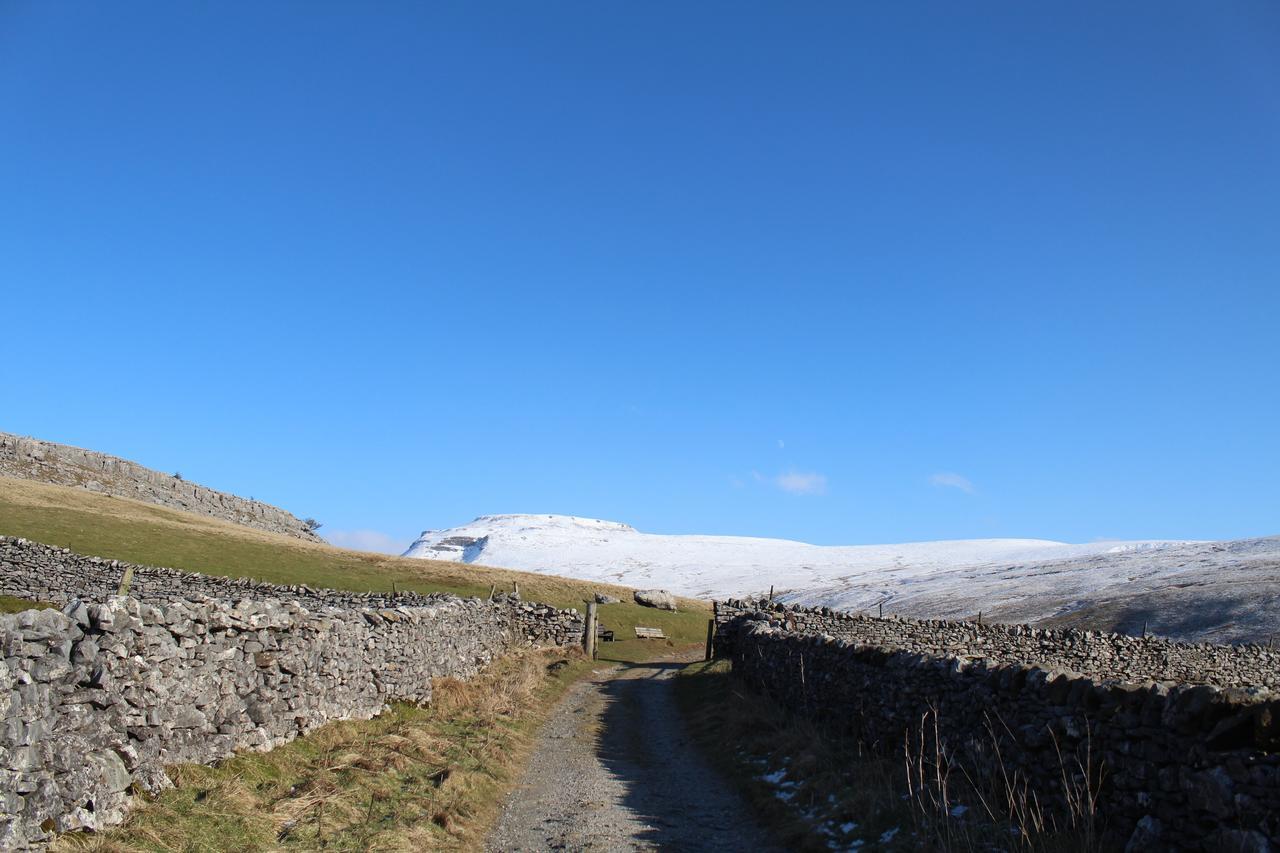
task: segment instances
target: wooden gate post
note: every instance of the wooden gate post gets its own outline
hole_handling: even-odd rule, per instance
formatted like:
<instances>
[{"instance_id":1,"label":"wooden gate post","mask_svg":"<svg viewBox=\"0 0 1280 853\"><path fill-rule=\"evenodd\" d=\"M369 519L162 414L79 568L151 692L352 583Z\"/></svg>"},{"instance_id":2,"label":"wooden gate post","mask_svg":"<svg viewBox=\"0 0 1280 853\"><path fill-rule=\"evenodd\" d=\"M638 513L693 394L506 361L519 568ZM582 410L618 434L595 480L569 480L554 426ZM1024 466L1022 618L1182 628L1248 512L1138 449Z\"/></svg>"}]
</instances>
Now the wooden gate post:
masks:
<instances>
[{"instance_id":1,"label":"wooden gate post","mask_svg":"<svg viewBox=\"0 0 1280 853\"><path fill-rule=\"evenodd\" d=\"M583 641L583 648L586 655L589 659L595 659L596 648L597 620L597 603L593 601L587 603L586 626Z\"/></svg>"},{"instance_id":2,"label":"wooden gate post","mask_svg":"<svg viewBox=\"0 0 1280 853\"><path fill-rule=\"evenodd\" d=\"M716 624L714 617L708 621L705 655L705 660L710 661L713 657L713 643Z\"/></svg>"},{"instance_id":3,"label":"wooden gate post","mask_svg":"<svg viewBox=\"0 0 1280 853\"><path fill-rule=\"evenodd\" d=\"M117 595L123 596L129 594L134 572L134 565L129 565L125 570L117 591Z\"/></svg>"}]
</instances>

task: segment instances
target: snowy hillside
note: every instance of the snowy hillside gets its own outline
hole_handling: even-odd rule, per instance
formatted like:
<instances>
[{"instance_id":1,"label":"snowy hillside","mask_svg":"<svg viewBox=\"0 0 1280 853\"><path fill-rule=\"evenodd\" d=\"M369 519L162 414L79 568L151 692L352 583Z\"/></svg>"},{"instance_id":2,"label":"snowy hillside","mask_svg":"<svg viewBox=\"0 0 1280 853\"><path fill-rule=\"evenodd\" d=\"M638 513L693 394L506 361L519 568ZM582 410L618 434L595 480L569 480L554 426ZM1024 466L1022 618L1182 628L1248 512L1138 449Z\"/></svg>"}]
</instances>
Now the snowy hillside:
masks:
<instances>
[{"instance_id":1,"label":"snowy hillside","mask_svg":"<svg viewBox=\"0 0 1280 853\"><path fill-rule=\"evenodd\" d=\"M779 592L828 589L827 596L864 580L886 588L910 586L954 567L1060 559L1165 547L1168 543L1152 542L1099 543L1080 545L1033 539L992 539L853 546L817 546L789 540L722 536L646 534L622 523L556 515L499 515L482 517L454 529L424 532L404 556L461 561L640 586L658 586L697 598L756 593L774 586Z\"/></svg>"},{"instance_id":2,"label":"snowy hillside","mask_svg":"<svg viewBox=\"0 0 1280 853\"><path fill-rule=\"evenodd\" d=\"M1073 544L1038 539L987 539L856 546L818 546L787 540L721 536L647 534L619 522L551 515L494 515L449 530L424 532L405 556L483 564L642 587L663 587L687 596L710 598L764 593L774 586L780 599L857 610L872 610L882 602L887 613L924 617L970 617L980 611L994 619L1139 629L1148 622L1151 630L1187 639L1235 640L1256 638L1280 625L1280 537L1225 543L1146 541Z\"/></svg>"}]
</instances>

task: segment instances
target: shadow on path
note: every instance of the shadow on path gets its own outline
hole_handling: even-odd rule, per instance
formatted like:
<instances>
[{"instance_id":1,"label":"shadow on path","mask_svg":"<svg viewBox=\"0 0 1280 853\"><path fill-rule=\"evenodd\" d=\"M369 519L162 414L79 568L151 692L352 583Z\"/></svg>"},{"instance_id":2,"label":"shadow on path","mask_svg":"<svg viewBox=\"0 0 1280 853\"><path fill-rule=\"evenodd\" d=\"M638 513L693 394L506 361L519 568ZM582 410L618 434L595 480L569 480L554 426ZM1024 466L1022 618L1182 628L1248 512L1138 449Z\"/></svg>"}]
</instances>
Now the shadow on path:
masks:
<instances>
[{"instance_id":1,"label":"shadow on path","mask_svg":"<svg viewBox=\"0 0 1280 853\"><path fill-rule=\"evenodd\" d=\"M677 662L658 662L598 671L596 680L576 684L548 720L519 787L509 795L500 818L485 845L489 851L529 851L562 850L779 851L734 789L706 763L686 733L671 678L684 664Z\"/></svg>"},{"instance_id":2,"label":"shadow on path","mask_svg":"<svg viewBox=\"0 0 1280 853\"><path fill-rule=\"evenodd\" d=\"M611 775L620 781L623 791L622 806L648 827L637 840L662 850L688 851L727 850L776 850L735 789L706 762L687 733L675 696L673 678L684 663L663 662L625 667L618 675L600 686L606 700L596 744L598 758Z\"/></svg>"}]
</instances>

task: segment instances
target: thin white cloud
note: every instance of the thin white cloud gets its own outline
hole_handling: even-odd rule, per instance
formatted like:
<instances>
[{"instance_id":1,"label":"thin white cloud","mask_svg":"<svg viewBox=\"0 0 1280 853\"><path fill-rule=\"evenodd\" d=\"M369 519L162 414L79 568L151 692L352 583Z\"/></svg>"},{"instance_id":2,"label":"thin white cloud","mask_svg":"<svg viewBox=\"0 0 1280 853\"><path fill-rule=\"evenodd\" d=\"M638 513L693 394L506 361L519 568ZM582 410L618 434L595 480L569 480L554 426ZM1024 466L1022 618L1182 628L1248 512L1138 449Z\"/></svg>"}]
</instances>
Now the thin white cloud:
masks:
<instances>
[{"instance_id":1,"label":"thin white cloud","mask_svg":"<svg viewBox=\"0 0 1280 853\"><path fill-rule=\"evenodd\" d=\"M814 472L804 472L792 470L773 476L767 476L756 470L752 470L750 474L751 480L755 483L773 487L792 494L805 495L821 495L827 493L827 479L825 475ZM734 481L736 485L742 481Z\"/></svg>"},{"instance_id":2,"label":"thin white cloud","mask_svg":"<svg viewBox=\"0 0 1280 853\"><path fill-rule=\"evenodd\" d=\"M785 448L785 444L784 440L780 439L777 440L777 445L779 449L783 449Z\"/></svg>"},{"instance_id":3,"label":"thin white cloud","mask_svg":"<svg viewBox=\"0 0 1280 853\"><path fill-rule=\"evenodd\" d=\"M401 554L409 547L410 541L398 539L382 532L373 530L337 530L326 532L324 537L329 543L339 547L361 551L396 554Z\"/></svg>"},{"instance_id":4,"label":"thin white cloud","mask_svg":"<svg viewBox=\"0 0 1280 853\"><path fill-rule=\"evenodd\" d=\"M779 475L771 480L776 487L788 493L800 495L818 495L825 494L827 489L827 479L824 475L813 472L805 472L791 471Z\"/></svg>"},{"instance_id":5,"label":"thin white cloud","mask_svg":"<svg viewBox=\"0 0 1280 853\"><path fill-rule=\"evenodd\" d=\"M954 488L971 495L976 494L976 490L971 481L967 478L959 474L952 472L940 472L935 474L930 478L930 482L936 487Z\"/></svg>"}]
</instances>

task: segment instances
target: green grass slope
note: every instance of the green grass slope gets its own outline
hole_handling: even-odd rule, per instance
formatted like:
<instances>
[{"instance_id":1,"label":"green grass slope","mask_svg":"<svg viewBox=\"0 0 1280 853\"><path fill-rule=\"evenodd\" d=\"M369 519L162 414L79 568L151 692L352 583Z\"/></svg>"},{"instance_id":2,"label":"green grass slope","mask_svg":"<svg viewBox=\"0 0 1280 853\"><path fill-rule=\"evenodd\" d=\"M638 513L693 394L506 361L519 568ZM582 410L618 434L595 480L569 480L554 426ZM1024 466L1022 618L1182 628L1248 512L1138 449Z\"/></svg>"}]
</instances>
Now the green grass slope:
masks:
<instances>
[{"instance_id":1,"label":"green grass slope","mask_svg":"<svg viewBox=\"0 0 1280 853\"><path fill-rule=\"evenodd\" d=\"M466 564L411 559L342 549L287 537L142 502L66 487L0 477L0 534L18 536L96 556L229 577L248 577L273 583L365 591L411 590L423 593L449 592L465 596L487 596L492 586L508 592L517 583L523 599L582 610L596 590L620 597L624 603L600 606L600 622L615 631L620 641L601 645L600 658L629 661L647 657L667 644L632 639L635 625L661 627L676 647L698 643L705 639L709 610L707 603L681 599L681 612L670 613L632 604L630 588ZM21 602L5 602L6 608L21 607Z\"/></svg>"}]
</instances>

